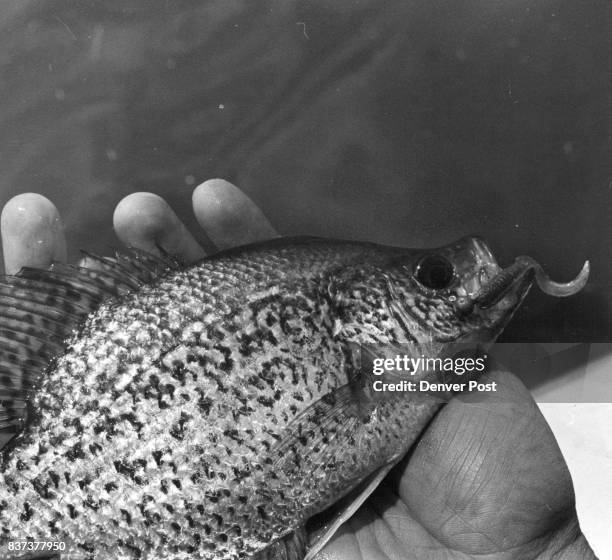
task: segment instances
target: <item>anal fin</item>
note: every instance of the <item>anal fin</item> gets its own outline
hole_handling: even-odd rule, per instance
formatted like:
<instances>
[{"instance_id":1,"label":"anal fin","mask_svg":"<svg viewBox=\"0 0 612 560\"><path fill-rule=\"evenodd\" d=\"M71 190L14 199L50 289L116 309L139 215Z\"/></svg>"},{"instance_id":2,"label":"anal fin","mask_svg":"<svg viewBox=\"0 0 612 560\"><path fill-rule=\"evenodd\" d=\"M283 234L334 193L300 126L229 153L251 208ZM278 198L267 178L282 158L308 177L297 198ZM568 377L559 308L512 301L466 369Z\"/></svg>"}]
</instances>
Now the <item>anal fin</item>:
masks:
<instances>
[{"instance_id":1,"label":"anal fin","mask_svg":"<svg viewBox=\"0 0 612 560\"><path fill-rule=\"evenodd\" d=\"M330 540L342 525L352 517L384 479L391 470L401 459L401 454L381 467L360 484L359 486L346 496L337 504L330 509L333 510L331 519L327 520L324 525L313 532L310 536L307 554L304 556L304 560L313 560L316 556Z\"/></svg>"},{"instance_id":2,"label":"anal fin","mask_svg":"<svg viewBox=\"0 0 612 560\"><path fill-rule=\"evenodd\" d=\"M306 553L307 541L306 531L304 527L300 527L291 533L270 545L253 556L252 560L303 560Z\"/></svg>"}]
</instances>

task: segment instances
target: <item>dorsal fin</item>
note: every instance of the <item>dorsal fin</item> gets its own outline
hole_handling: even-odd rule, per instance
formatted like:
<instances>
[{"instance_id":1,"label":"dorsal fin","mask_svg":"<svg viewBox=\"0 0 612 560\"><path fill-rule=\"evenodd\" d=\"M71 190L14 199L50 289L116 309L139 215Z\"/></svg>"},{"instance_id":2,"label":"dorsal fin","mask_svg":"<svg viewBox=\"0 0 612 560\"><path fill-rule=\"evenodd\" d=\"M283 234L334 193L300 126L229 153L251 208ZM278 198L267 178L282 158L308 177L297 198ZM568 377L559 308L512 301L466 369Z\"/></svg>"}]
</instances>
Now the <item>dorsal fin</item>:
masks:
<instances>
[{"instance_id":1,"label":"dorsal fin","mask_svg":"<svg viewBox=\"0 0 612 560\"><path fill-rule=\"evenodd\" d=\"M53 263L48 269L24 268L15 276L0 276L0 431L16 432L24 425L29 397L34 392L43 373L53 359L63 353L67 341L82 324L86 317L98 308L102 302L122 297L146 284L150 283L169 271L181 267L179 263L165 253L160 257L131 247L123 253L116 253L115 258L111 258L85 253L90 264L88 268L60 263Z\"/></svg>"}]
</instances>

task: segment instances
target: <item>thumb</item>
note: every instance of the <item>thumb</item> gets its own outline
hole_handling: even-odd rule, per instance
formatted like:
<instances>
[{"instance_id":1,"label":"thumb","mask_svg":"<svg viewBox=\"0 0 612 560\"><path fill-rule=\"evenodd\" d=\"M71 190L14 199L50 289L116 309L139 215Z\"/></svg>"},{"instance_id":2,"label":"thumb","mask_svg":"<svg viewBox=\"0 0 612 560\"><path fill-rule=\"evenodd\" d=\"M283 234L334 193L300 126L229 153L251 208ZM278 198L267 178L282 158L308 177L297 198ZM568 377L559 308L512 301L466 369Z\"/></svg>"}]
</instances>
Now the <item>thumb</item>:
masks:
<instances>
[{"instance_id":1,"label":"thumb","mask_svg":"<svg viewBox=\"0 0 612 560\"><path fill-rule=\"evenodd\" d=\"M438 541L452 549L470 554L499 552L522 546L558 528L571 519L575 519L574 493L570 475L555 438L529 392L518 378L508 372L494 371L487 376L498 384L496 393L469 393L453 398L434 420L415 449L398 481L398 493L413 515Z\"/></svg>"}]
</instances>

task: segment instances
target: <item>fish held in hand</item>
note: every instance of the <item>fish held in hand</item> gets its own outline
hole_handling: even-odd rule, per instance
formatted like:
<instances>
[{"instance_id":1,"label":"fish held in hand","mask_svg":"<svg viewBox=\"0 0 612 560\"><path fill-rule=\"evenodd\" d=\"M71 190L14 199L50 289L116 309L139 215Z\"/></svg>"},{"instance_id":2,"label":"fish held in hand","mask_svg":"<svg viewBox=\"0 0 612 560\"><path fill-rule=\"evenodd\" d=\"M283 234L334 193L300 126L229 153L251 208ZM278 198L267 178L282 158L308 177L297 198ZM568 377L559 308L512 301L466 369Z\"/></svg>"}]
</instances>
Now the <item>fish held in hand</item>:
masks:
<instances>
[{"instance_id":1,"label":"fish held in hand","mask_svg":"<svg viewBox=\"0 0 612 560\"><path fill-rule=\"evenodd\" d=\"M357 508L411 446L442 404L437 400L397 392L373 396L354 359L356 344L371 348L417 343L440 349L459 341L493 342L520 304L534 280L551 295L566 295L583 287L588 270L567 286L551 282L535 262L524 257L502 271L483 240L471 236L436 250L416 250L311 238L279 240L225 251L189 267L133 250L112 259L91 256L95 270L56 264L49 270L26 269L0 282L0 427L18 432L4 450L0 473L0 518L2 558L19 558L25 552L7 548L15 540L63 542L71 559L215 560L299 560L312 557L336 529ZM307 521L348 495L352 496L345 510L308 544L304 528Z\"/></svg>"}]
</instances>

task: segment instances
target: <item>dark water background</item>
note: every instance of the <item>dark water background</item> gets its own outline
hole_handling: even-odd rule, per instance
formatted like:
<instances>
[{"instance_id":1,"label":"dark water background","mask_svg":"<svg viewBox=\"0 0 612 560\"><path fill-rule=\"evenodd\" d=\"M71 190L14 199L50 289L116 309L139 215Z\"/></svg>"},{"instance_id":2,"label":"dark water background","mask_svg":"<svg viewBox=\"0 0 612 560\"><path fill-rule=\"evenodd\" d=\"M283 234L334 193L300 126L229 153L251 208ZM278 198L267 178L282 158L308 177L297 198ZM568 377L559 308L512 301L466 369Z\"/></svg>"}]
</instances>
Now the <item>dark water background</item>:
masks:
<instances>
[{"instance_id":1,"label":"dark water background","mask_svg":"<svg viewBox=\"0 0 612 560\"><path fill-rule=\"evenodd\" d=\"M556 280L572 279L586 257L592 261L592 282L582 294L563 301L533 293L505 335L506 340L612 341L612 218L612 2L604 1L439 0L327 0L114 1L4 0L0 5L0 205L19 192L37 191L53 199L64 217L74 258L78 247L103 252L116 243L111 226L112 209L124 195L143 189L163 195L195 231L189 199L194 185L218 175L236 183L258 202L281 233L363 239L395 245L434 246L472 232L486 236L503 265L522 253L535 257Z\"/></svg>"}]
</instances>

